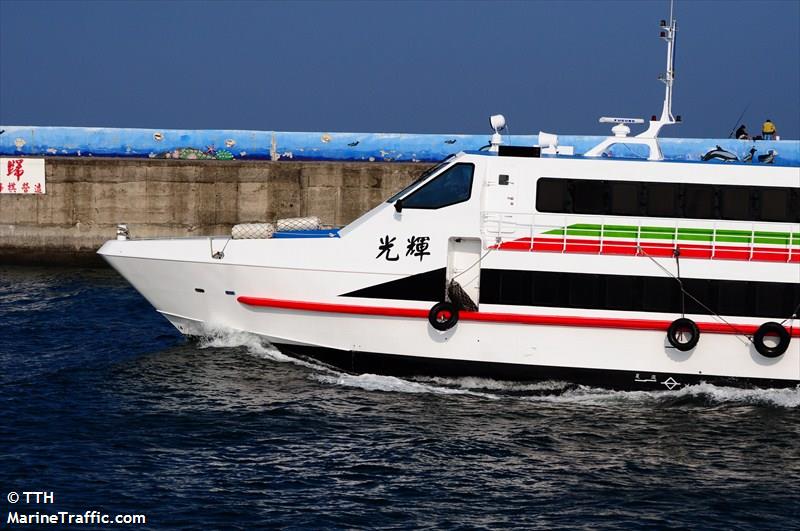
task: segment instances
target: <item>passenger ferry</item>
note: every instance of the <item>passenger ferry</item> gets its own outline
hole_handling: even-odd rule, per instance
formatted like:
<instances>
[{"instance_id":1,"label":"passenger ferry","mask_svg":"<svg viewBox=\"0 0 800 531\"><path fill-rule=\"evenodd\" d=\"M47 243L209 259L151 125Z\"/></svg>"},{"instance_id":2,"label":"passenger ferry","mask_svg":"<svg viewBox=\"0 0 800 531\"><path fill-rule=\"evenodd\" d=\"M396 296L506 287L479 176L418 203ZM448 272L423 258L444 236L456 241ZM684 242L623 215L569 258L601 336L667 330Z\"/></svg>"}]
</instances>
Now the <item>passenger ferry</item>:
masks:
<instances>
[{"instance_id":1,"label":"passenger ferry","mask_svg":"<svg viewBox=\"0 0 800 531\"><path fill-rule=\"evenodd\" d=\"M316 358L348 371L401 375L475 376L519 380L558 380L621 389L676 389L699 382L791 388L800 382L800 169L755 162L675 162L663 160L657 139L661 127L677 123L671 112L676 21L661 22L661 35L667 43L666 91L661 117L652 119L644 133L629 137L630 126L643 120L619 118L600 119L614 124L613 135L580 156L551 135L540 135L540 146L505 146L501 135L505 121L498 115L491 118L494 133L488 151L462 152L448 158L383 203L342 229L291 230L286 224L237 227L231 237L146 240L130 239L124 226L98 252L184 335L204 335L210 325L257 333L285 352ZM648 152L647 161L607 157L616 144L637 145Z\"/></svg>"}]
</instances>

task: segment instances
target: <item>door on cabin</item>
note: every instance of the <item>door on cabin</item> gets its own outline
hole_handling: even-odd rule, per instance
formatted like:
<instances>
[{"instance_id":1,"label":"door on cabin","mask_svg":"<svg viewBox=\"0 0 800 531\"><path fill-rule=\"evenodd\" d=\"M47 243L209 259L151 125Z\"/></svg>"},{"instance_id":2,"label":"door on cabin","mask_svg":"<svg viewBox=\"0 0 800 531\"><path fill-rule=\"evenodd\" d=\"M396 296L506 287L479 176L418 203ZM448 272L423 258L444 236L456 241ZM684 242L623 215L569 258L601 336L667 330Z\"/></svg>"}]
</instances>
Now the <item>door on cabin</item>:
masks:
<instances>
[{"instance_id":1,"label":"door on cabin","mask_svg":"<svg viewBox=\"0 0 800 531\"><path fill-rule=\"evenodd\" d=\"M451 302L457 302L465 310L477 311L478 307L480 290L481 256L481 238L451 237L448 242L447 291ZM464 293L468 299L464 298Z\"/></svg>"}]
</instances>

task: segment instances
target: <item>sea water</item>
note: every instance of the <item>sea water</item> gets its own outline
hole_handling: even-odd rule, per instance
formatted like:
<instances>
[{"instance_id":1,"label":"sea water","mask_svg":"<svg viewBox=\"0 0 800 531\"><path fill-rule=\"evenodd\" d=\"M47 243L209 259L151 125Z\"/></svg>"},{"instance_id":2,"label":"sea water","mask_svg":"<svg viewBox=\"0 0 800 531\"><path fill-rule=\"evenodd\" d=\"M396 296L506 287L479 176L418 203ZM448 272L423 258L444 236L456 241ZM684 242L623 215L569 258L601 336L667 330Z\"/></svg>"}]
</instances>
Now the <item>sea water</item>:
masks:
<instances>
[{"instance_id":1,"label":"sea water","mask_svg":"<svg viewBox=\"0 0 800 531\"><path fill-rule=\"evenodd\" d=\"M255 336L218 329L200 343L187 342L112 270L45 269L0 267L0 480L3 527L12 513L146 515L146 525L124 526L133 529L328 529L332 528L445 529L800 529L800 390L744 390L700 384L675 392L617 392L553 382L537 383L505 382L476 378L403 378L347 374L282 354ZM50 492L52 503L9 501L26 492Z\"/></svg>"}]
</instances>

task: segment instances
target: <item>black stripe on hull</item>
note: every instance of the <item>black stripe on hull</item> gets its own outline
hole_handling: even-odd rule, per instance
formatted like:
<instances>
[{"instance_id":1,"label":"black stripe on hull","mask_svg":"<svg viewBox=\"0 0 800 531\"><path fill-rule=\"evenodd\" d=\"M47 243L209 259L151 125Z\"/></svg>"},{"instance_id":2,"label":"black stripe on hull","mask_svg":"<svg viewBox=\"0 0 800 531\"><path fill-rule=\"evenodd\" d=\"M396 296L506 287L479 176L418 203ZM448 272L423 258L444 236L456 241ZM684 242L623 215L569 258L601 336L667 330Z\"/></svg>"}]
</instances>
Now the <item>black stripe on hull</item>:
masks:
<instances>
[{"instance_id":1,"label":"black stripe on hull","mask_svg":"<svg viewBox=\"0 0 800 531\"><path fill-rule=\"evenodd\" d=\"M318 347L275 344L278 349L285 353L318 360L344 371L357 374L367 373L403 377L419 376L458 377L476 377L512 381L558 381L616 390L678 390L685 386L702 383L743 388L792 388L800 385L800 380L789 380L754 378L738 378L721 376L659 373L618 370L577 368L458 360L340 350Z\"/></svg>"},{"instance_id":2,"label":"black stripe on hull","mask_svg":"<svg viewBox=\"0 0 800 531\"><path fill-rule=\"evenodd\" d=\"M681 297L681 285L674 278L624 275L497 269L483 268L480 277L480 303L506 305L645 312L658 313L741 316L782 320L793 315L800 303L800 283L683 278L681 282L689 297ZM444 300L446 288L446 270L441 268L341 294L342 297L356 297L389 300L403 300L436 302ZM699 305L692 297L696 298L703 303Z\"/></svg>"},{"instance_id":3,"label":"black stripe on hull","mask_svg":"<svg viewBox=\"0 0 800 531\"><path fill-rule=\"evenodd\" d=\"M371 286L340 295L344 297L353 297L421 301L427 301L436 302L444 300L446 285L446 274L445 267L423 273L412 275L399 279Z\"/></svg>"}]
</instances>

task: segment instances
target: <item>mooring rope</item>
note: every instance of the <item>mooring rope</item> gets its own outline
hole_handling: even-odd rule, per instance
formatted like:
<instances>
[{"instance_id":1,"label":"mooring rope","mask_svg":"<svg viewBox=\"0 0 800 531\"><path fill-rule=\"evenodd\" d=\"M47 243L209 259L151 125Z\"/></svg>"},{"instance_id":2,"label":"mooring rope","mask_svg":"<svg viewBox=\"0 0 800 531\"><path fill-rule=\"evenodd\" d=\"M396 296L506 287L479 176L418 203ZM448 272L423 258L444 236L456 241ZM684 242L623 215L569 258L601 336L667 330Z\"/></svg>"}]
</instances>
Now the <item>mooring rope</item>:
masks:
<instances>
[{"instance_id":1,"label":"mooring rope","mask_svg":"<svg viewBox=\"0 0 800 531\"><path fill-rule=\"evenodd\" d=\"M723 323L731 328L735 333L735 337L740 340L743 344L747 345L752 342L752 338L743 332L734 325L730 323L719 314L710 308L697 298L686 290L680 280L645 251L641 246L637 246L637 250L652 261L652 262L669 276L677 281L682 294L689 297L708 312L713 318L717 318ZM738 336L745 336L749 341L744 341Z\"/></svg>"},{"instance_id":2,"label":"mooring rope","mask_svg":"<svg viewBox=\"0 0 800 531\"><path fill-rule=\"evenodd\" d=\"M213 237L209 237L209 241L211 256L211 258L216 259L220 259L224 258L224 252L229 242L231 241L232 237L228 237L223 247L220 251L214 252L213 247Z\"/></svg>"}]
</instances>

